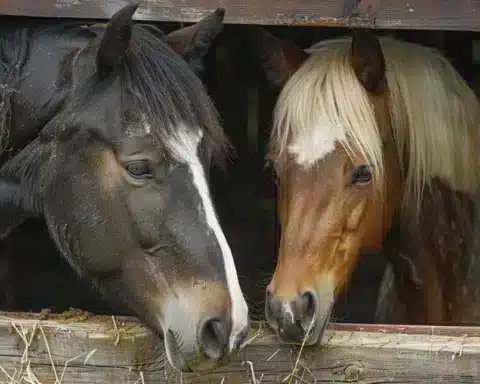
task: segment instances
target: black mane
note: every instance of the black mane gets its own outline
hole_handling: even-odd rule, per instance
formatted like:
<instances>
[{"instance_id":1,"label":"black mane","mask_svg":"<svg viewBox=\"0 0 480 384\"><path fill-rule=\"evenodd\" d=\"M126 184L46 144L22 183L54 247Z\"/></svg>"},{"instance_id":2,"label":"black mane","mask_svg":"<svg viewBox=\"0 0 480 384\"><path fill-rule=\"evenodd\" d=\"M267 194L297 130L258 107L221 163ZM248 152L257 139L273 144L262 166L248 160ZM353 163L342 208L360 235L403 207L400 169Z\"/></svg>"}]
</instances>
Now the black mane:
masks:
<instances>
[{"instance_id":1,"label":"black mane","mask_svg":"<svg viewBox=\"0 0 480 384\"><path fill-rule=\"evenodd\" d=\"M14 30L9 33L0 33L0 153L4 150L6 146L5 138L7 137L10 131L12 112L11 101L12 95L16 90L17 85L21 78L21 70L28 56L28 46L29 32L26 28L19 30Z\"/></svg>"},{"instance_id":2,"label":"black mane","mask_svg":"<svg viewBox=\"0 0 480 384\"><path fill-rule=\"evenodd\" d=\"M168 46L163 39L163 35L156 27L136 24L133 29L131 45L127 53L124 67L121 76L123 85L133 97L137 107L147 113L147 117L152 127L156 127L156 134L162 143L169 137L175 136L177 127L182 124L189 128L202 127L209 152L221 156L227 146L227 141L218 119L217 112L199 77L195 75L189 65Z\"/></svg>"},{"instance_id":3,"label":"black mane","mask_svg":"<svg viewBox=\"0 0 480 384\"><path fill-rule=\"evenodd\" d=\"M143 111L157 138L162 143L176 135L176 128L181 124L188 129L202 128L204 133L204 150L218 160L222 160L229 143L221 127L216 110L202 82L186 62L167 45L160 30L152 25L134 24L130 47L120 68L114 75L119 79L122 89L122 93L131 95L134 104L132 108ZM103 28L89 29L85 22L64 22L46 26L19 22L2 28L0 40L0 138L9 133L11 113L11 96L22 76L22 67L29 58L29 45L36 36L48 34L54 37L71 39L72 35L91 36L92 41ZM79 47L72 44L72 53L65 58L67 74L60 75L58 83L62 88L72 86L67 62L72 60ZM86 86L82 95L76 94L82 99L91 96L96 88ZM65 97L59 88L59 99ZM0 139L0 150L4 147Z\"/></svg>"}]
</instances>

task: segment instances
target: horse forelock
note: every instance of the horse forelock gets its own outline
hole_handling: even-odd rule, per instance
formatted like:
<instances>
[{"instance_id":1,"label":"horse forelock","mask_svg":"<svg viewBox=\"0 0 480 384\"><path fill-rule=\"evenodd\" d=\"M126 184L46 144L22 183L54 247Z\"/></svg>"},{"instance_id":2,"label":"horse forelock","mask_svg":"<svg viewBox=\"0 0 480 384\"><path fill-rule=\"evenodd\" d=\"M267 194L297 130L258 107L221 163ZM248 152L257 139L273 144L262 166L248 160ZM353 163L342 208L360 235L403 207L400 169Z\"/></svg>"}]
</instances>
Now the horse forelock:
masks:
<instances>
[{"instance_id":1,"label":"horse forelock","mask_svg":"<svg viewBox=\"0 0 480 384\"><path fill-rule=\"evenodd\" d=\"M194 73L187 63L170 48L162 38L160 31L156 32L151 26L141 25L135 25L133 29L132 40L126 55L125 65L121 74L121 81L124 89L132 98L136 108L141 111L146 124L151 128L151 132L175 157L178 143L185 138L185 130L189 131L188 138L197 138L200 129L207 152L213 155L216 160L222 161L229 144L228 140L220 124L217 112L199 77ZM183 144L190 145L189 139ZM172 148L169 143L176 143Z\"/></svg>"},{"instance_id":2,"label":"horse forelock","mask_svg":"<svg viewBox=\"0 0 480 384\"><path fill-rule=\"evenodd\" d=\"M105 107L119 109L115 112L124 126L123 130L113 130L117 133L128 135L131 130L126 114L137 116L135 124L142 123L145 133L152 135L166 152L166 156L177 157L179 141L188 140L182 145L189 147L191 139L195 138L202 132L202 149L215 160L222 162L229 148L229 142L220 124L217 112L202 82L190 68L188 64L167 45L160 30L148 25L134 25L131 42L124 58L115 72L105 79L99 79L92 73L98 38L79 52L73 61L74 71L80 72L80 83L73 88L68 101L68 112L60 121L63 126L67 121L85 118L90 121L91 116L81 112L73 116L72 112L84 109L85 104L91 106L93 114L98 114L98 105L104 102L103 96L111 99ZM93 123L88 123L89 129L95 128Z\"/></svg>"},{"instance_id":3,"label":"horse forelock","mask_svg":"<svg viewBox=\"0 0 480 384\"><path fill-rule=\"evenodd\" d=\"M357 80L349 62L349 39L339 39L322 43L289 80L285 85L280 94L275 107L273 128L269 143L271 156L277 163L287 165L287 157L293 157L295 162L304 167L309 168L335 149L338 142L351 154L353 149L360 152L372 165L379 178L382 174L382 143L373 108L370 99Z\"/></svg>"},{"instance_id":4,"label":"horse forelock","mask_svg":"<svg viewBox=\"0 0 480 384\"><path fill-rule=\"evenodd\" d=\"M307 169L336 148L334 143L340 143L349 152L360 153L373 167L377 180L383 180L385 142L392 142L401 163L404 181L403 207L410 212L419 212L423 194L435 177L441 178L453 190L470 193L474 192L478 184L477 130L480 119L480 109L474 93L444 57L432 49L383 37L381 41L386 63L386 76L389 90L385 93L387 113L390 119L390 126L379 125L371 98L358 81L352 68L350 60L350 50L351 38L332 39L317 44L310 48L311 55L284 86L275 106L273 127L269 143L269 157L277 163L277 168L286 167L291 159Z\"/></svg>"}]
</instances>

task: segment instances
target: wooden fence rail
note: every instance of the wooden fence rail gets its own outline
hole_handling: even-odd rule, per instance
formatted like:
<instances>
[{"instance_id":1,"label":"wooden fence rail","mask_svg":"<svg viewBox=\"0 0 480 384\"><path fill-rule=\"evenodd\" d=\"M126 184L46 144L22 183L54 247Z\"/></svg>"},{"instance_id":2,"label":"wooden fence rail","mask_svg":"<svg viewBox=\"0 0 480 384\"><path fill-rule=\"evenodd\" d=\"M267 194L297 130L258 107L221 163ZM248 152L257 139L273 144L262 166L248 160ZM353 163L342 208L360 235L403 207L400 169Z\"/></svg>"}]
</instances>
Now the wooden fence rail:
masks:
<instances>
[{"instance_id":1,"label":"wooden fence rail","mask_svg":"<svg viewBox=\"0 0 480 384\"><path fill-rule=\"evenodd\" d=\"M275 336L259 324L255 324L244 347L234 361L213 373L200 375L178 373L168 366L151 365L154 356L162 355L161 344L156 347L150 332L134 319L83 315L43 317L39 315L0 313L0 383L73 384L113 383L117 384L166 383L222 384L313 383L336 383L353 382L365 384L370 383L480 383L480 328L389 326L334 324L327 330L321 346L304 348L299 358L299 348L279 345Z\"/></svg>"},{"instance_id":2,"label":"wooden fence rail","mask_svg":"<svg viewBox=\"0 0 480 384\"><path fill-rule=\"evenodd\" d=\"M195 22L217 7L224 7L226 11L225 23L246 24L283 25L344 26L349 24L352 11L356 6L371 13L371 18L365 21L370 26L378 28L402 28L425 29L462 30L480 31L480 2L476 0L407 0L403 1L393 0L263 0L183 0L179 1L153 0L143 0L135 18L139 20L181 22ZM106 19L128 2L127 0L0 0L0 14L7 15L42 17L57 17Z\"/></svg>"}]
</instances>

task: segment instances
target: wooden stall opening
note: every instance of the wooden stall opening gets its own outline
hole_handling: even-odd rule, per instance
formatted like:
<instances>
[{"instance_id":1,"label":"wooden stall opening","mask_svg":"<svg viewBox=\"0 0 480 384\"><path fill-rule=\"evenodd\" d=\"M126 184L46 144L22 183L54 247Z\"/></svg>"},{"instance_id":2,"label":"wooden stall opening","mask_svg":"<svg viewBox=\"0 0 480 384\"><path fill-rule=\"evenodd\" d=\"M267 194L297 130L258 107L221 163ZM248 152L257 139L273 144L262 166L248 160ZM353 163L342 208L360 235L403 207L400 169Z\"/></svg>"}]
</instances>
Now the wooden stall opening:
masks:
<instances>
[{"instance_id":1,"label":"wooden stall opening","mask_svg":"<svg viewBox=\"0 0 480 384\"><path fill-rule=\"evenodd\" d=\"M265 165L265 152L270 131L273 108L277 95L269 86L242 33L244 25L261 25L276 36L288 39L305 48L318 41L348 34L350 26L376 29L379 34L391 34L398 38L436 48L443 52L471 87L480 96L480 4L468 0L443 1L343 0L254 1L225 0L221 2L184 0L169 2L149 0L140 5L135 20L157 24L165 31L175 30L180 26L197 21L218 6L226 8L225 28L208 55L204 82L220 114L225 131L235 146L236 152L225 172L212 170L212 191L221 223L234 254L241 285L250 306L253 327L236 360L214 372L200 375L179 373L173 370L165 359L164 364L153 364L152 359L159 349L147 328L121 308L112 308L100 298L89 284L80 280L60 257L41 221L28 221L9 237L10 247L15 256L13 264L3 265L0 257L0 330L0 384L33 383L37 384L124 383L203 383L236 384L297 383L472 383L480 381L480 326L396 325L374 324L377 295L386 264L378 255L363 254L350 284L336 302L335 314L320 345L312 347L282 345L264 322L264 292L275 266L278 240L278 223L276 215L276 189L271 169ZM9 18L93 19L103 21L127 2L120 0L77 1L65 0L31 1L27 0L0 1L0 21Z\"/></svg>"}]
</instances>

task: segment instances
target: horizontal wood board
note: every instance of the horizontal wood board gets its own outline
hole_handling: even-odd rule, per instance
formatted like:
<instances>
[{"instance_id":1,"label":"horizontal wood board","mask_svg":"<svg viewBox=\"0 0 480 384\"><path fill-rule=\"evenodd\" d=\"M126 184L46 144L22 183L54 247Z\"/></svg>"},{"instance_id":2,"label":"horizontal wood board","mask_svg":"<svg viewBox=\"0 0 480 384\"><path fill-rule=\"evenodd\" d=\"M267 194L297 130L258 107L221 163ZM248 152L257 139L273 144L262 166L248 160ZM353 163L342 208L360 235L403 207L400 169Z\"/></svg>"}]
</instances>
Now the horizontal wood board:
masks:
<instances>
[{"instance_id":1,"label":"horizontal wood board","mask_svg":"<svg viewBox=\"0 0 480 384\"><path fill-rule=\"evenodd\" d=\"M138 20L178 22L195 22L218 7L226 8L225 23L236 24L338 26L349 26L349 14L358 2L351 0L272 0L268 1L248 0L143 0L135 17ZM465 30L476 31L480 30L480 2L476 0L410 0L406 1L388 0L362 0L368 5L362 9L367 9L370 3L375 6L371 20L359 20L359 24L384 29L399 28L420 29ZM105 19L130 1L127 0L0 0L0 14L7 15L39 17L84 18Z\"/></svg>"},{"instance_id":2,"label":"horizontal wood board","mask_svg":"<svg viewBox=\"0 0 480 384\"><path fill-rule=\"evenodd\" d=\"M167 365L165 369L160 362L153 364L153 356L162 355L161 343L155 343L150 332L135 319L82 315L41 317L34 315L3 313L0 317L0 383L82 384L101 383L131 384L150 383L241 384L289 383L290 375L295 372L292 383L334 383L355 382L364 384L383 383L480 383L480 328L468 327L427 327L338 324L331 324L320 346L304 348L299 358L299 348L278 344L277 338L260 323L255 323L243 349L230 364L208 374L180 374Z\"/></svg>"}]
</instances>

